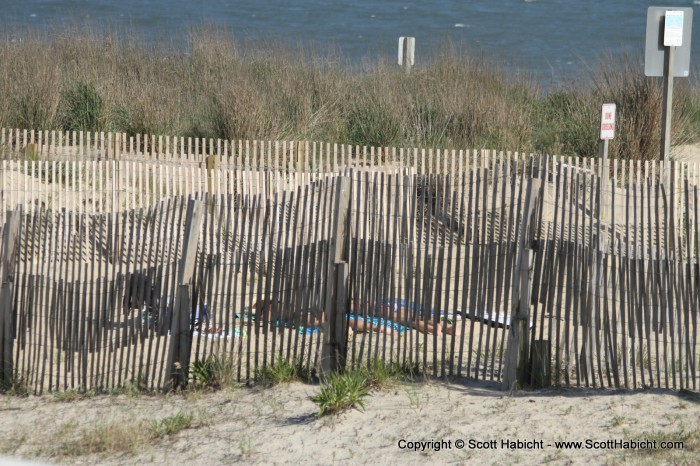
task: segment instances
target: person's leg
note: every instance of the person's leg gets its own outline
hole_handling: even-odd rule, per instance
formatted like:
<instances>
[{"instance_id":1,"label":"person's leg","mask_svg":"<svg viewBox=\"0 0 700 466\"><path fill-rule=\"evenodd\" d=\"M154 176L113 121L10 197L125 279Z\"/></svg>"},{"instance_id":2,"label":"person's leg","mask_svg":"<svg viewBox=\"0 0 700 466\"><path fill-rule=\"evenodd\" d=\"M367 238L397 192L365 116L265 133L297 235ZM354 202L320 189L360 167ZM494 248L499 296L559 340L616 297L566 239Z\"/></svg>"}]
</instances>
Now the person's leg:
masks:
<instances>
[{"instance_id":1,"label":"person's leg","mask_svg":"<svg viewBox=\"0 0 700 466\"><path fill-rule=\"evenodd\" d=\"M399 320L397 321L401 324L410 325L410 327L415 329L423 333L432 333L435 331L435 327L431 321L423 319L421 313L416 313L416 315L412 316L408 309L401 305L395 312ZM441 326L438 322L438 330L441 331Z\"/></svg>"},{"instance_id":2,"label":"person's leg","mask_svg":"<svg viewBox=\"0 0 700 466\"><path fill-rule=\"evenodd\" d=\"M349 326L351 330L357 333L374 332L381 333L385 333L389 334L398 335L399 332L394 329L393 326L380 324L376 324L372 322L368 321L361 317L357 316L358 317L351 317L349 322Z\"/></svg>"},{"instance_id":3,"label":"person's leg","mask_svg":"<svg viewBox=\"0 0 700 466\"><path fill-rule=\"evenodd\" d=\"M393 327L393 325L389 324L386 324L377 326L378 327L378 333L384 333L395 336L398 336L400 332Z\"/></svg>"},{"instance_id":4,"label":"person's leg","mask_svg":"<svg viewBox=\"0 0 700 466\"><path fill-rule=\"evenodd\" d=\"M452 325L446 324L444 327L444 331L449 335L453 335L457 336L461 335L461 330L459 326L457 325Z\"/></svg>"},{"instance_id":5,"label":"person's leg","mask_svg":"<svg viewBox=\"0 0 700 466\"><path fill-rule=\"evenodd\" d=\"M367 330L366 327L364 319L360 318L356 316L352 316L349 320L348 324L351 330L352 330L357 333L363 333Z\"/></svg>"},{"instance_id":6,"label":"person's leg","mask_svg":"<svg viewBox=\"0 0 700 466\"><path fill-rule=\"evenodd\" d=\"M435 333L441 334L443 330L441 323L436 324L431 321L419 321L414 323L417 325L415 326L419 331L430 334Z\"/></svg>"},{"instance_id":7,"label":"person's leg","mask_svg":"<svg viewBox=\"0 0 700 466\"><path fill-rule=\"evenodd\" d=\"M459 327L448 324L443 324L442 322L434 323L433 320L425 320L421 318L420 314L418 315L416 320L412 320L407 309L402 306L394 312L398 318L397 323L404 325L407 323L413 328L424 333L432 333L436 332L440 334L444 332L450 335L454 334L456 335L460 335L460 331Z\"/></svg>"}]
</instances>

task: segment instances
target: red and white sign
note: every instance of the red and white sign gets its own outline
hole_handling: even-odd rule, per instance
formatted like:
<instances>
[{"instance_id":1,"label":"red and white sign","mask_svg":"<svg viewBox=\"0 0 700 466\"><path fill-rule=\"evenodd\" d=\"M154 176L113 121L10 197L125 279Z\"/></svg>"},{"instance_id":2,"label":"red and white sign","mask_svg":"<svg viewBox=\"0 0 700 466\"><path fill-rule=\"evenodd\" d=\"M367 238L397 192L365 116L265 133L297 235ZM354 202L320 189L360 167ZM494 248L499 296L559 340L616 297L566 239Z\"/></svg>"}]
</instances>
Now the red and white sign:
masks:
<instances>
[{"instance_id":1,"label":"red and white sign","mask_svg":"<svg viewBox=\"0 0 700 466\"><path fill-rule=\"evenodd\" d=\"M602 108L601 123L600 140L609 140L614 139L615 129L616 105L611 103L612 104L603 104Z\"/></svg>"}]
</instances>

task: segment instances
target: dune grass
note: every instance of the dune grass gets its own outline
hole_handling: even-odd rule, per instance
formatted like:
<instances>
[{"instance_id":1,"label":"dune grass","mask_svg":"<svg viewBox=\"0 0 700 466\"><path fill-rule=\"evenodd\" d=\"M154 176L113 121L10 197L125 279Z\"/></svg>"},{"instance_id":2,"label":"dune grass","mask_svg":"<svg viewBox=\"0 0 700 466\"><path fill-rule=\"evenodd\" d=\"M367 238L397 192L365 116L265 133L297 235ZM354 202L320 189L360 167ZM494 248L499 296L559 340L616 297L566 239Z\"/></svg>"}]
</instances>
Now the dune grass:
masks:
<instances>
[{"instance_id":1,"label":"dune grass","mask_svg":"<svg viewBox=\"0 0 700 466\"><path fill-rule=\"evenodd\" d=\"M339 374L333 374L321 383L320 390L317 394L311 397L311 400L319 406L318 417L341 413L352 408L363 409L366 397L371 396L371 383L367 376L363 371L352 370Z\"/></svg>"},{"instance_id":2,"label":"dune grass","mask_svg":"<svg viewBox=\"0 0 700 466\"><path fill-rule=\"evenodd\" d=\"M423 147L452 149L481 148L530 151L596 157L600 105L606 101L618 104L617 135L610 147L611 158L649 159L657 157L660 137L661 79L644 77L640 60L610 57L581 80L543 92L535 80L476 55L448 46L406 75L389 58L350 68L338 53L302 50L279 44L240 46L228 32L209 27L191 31L188 51L132 40L129 35L95 33L89 28L55 28L50 38L32 34L6 36L0 43L0 114L1 127L127 132L230 139L311 140L378 146ZM695 83L678 78L674 103L674 144L700 141L700 93Z\"/></svg>"},{"instance_id":3,"label":"dune grass","mask_svg":"<svg viewBox=\"0 0 700 466\"><path fill-rule=\"evenodd\" d=\"M319 392L310 399L319 406L318 417L341 413L352 408L363 409L366 398L370 397L373 391L389 388L405 382L411 382L425 378L425 371L416 363L410 363L402 364L396 361L385 362L381 360L374 360L367 366L349 368L342 373L332 374L328 377L321 380Z\"/></svg>"}]
</instances>

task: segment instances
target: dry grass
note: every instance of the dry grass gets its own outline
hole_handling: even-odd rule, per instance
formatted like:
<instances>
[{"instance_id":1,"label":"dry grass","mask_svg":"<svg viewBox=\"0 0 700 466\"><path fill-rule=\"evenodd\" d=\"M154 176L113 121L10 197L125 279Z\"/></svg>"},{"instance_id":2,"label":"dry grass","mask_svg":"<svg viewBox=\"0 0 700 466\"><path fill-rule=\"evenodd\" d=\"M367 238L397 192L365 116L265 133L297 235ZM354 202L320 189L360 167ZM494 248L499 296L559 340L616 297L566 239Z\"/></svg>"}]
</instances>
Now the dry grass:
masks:
<instances>
[{"instance_id":1,"label":"dry grass","mask_svg":"<svg viewBox=\"0 0 700 466\"><path fill-rule=\"evenodd\" d=\"M76 457L96 454L135 453L143 446L147 444L150 439L141 423L133 422L120 422L104 425L94 425L89 428L80 431L78 435L65 435L69 438L62 439L57 457Z\"/></svg>"},{"instance_id":2,"label":"dry grass","mask_svg":"<svg viewBox=\"0 0 700 466\"><path fill-rule=\"evenodd\" d=\"M134 454L153 444L153 442L187 429L201 427L201 421L196 421L193 413L181 411L172 416L153 420L148 423L136 420L123 421L105 424L96 424L80 429L74 424L69 423L61 431L56 440L59 446L56 452L41 452L40 455L48 455L63 458L80 457L94 455L125 453Z\"/></svg>"},{"instance_id":3,"label":"dry grass","mask_svg":"<svg viewBox=\"0 0 700 466\"><path fill-rule=\"evenodd\" d=\"M407 76L390 61L380 61L349 70L341 57L333 52L319 53L272 44L240 47L226 31L209 28L191 31L188 52L127 39L128 35L92 33L89 28L56 28L50 39L28 34L17 34L0 42L0 92L8 98L0 100L0 126L42 129L99 130L235 139L316 140L378 146L457 148L483 147L589 156L597 155L597 129L601 103L610 101L618 104L618 131L611 148L611 157L654 158L659 146L661 91L660 79L644 78L639 61L610 59L590 76L599 76L543 94L534 80L512 74L499 66L448 45L427 64ZM700 99L697 86L678 80L674 118L674 143L700 140Z\"/></svg>"}]
</instances>

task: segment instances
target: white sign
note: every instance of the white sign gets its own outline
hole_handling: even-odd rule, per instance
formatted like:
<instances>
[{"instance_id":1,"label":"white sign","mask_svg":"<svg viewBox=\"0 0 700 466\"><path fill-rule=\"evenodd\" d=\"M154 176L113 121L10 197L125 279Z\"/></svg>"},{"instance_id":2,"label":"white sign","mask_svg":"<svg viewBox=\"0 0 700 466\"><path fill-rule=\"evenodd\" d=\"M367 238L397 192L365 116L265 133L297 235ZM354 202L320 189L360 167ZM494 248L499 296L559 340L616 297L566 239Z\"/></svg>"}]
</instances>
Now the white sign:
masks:
<instances>
[{"instance_id":1,"label":"white sign","mask_svg":"<svg viewBox=\"0 0 700 466\"><path fill-rule=\"evenodd\" d=\"M664 24L664 46L675 46L679 47L682 46L683 33L684 13L683 11L674 11L670 10L666 12Z\"/></svg>"},{"instance_id":2,"label":"white sign","mask_svg":"<svg viewBox=\"0 0 700 466\"><path fill-rule=\"evenodd\" d=\"M601 123L600 140L610 140L614 139L615 127L616 109L616 105L612 103L608 104L603 104L602 108Z\"/></svg>"}]
</instances>

